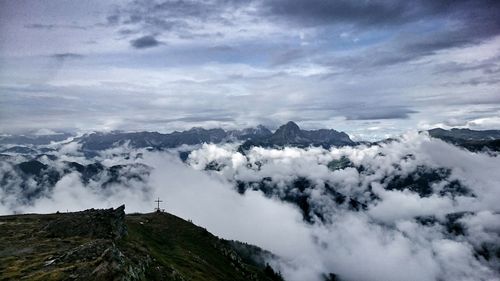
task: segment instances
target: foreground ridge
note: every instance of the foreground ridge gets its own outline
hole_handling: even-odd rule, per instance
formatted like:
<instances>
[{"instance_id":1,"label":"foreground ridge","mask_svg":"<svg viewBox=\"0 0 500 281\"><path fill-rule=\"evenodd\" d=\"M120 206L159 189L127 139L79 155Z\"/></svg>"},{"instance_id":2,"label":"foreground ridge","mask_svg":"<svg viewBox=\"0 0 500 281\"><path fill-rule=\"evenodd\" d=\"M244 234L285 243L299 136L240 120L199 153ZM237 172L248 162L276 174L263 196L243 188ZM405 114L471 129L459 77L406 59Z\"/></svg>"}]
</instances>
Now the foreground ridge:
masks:
<instances>
[{"instance_id":1,"label":"foreground ridge","mask_svg":"<svg viewBox=\"0 0 500 281\"><path fill-rule=\"evenodd\" d=\"M228 241L217 238L205 229L165 212L157 213L125 215L123 205L115 209L98 210L92 209L73 213L35 214L0 216L0 275L0 280L194 280L283 280L280 275L267 265L264 260L271 258L272 254L256 247L233 241Z\"/></svg>"}]
</instances>

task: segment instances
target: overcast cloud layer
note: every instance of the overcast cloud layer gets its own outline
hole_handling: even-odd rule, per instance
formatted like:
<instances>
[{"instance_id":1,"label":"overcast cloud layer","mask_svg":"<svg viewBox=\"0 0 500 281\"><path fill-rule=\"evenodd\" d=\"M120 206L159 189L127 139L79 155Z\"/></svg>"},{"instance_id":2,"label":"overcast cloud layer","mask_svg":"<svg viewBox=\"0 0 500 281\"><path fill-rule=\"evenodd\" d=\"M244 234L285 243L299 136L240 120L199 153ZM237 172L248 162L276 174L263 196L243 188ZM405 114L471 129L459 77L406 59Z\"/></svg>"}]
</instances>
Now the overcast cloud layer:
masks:
<instances>
[{"instance_id":1,"label":"overcast cloud layer","mask_svg":"<svg viewBox=\"0 0 500 281\"><path fill-rule=\"evenodd\" d=\"M263 0L149 1L42 1L5 0L0 3L0 133L11 133L43 128L50 129L108 130L112 129L169 131L202 125L208 127L240 127L262 123L271 127L288 120L299 121L305 128L332 127L365 138L378 138L398 133L407 128L426 128L436 126L461 126L479 129L500 127L500 100L500 3L494 0L382 1Z\"/></svg>"}]
</instances>

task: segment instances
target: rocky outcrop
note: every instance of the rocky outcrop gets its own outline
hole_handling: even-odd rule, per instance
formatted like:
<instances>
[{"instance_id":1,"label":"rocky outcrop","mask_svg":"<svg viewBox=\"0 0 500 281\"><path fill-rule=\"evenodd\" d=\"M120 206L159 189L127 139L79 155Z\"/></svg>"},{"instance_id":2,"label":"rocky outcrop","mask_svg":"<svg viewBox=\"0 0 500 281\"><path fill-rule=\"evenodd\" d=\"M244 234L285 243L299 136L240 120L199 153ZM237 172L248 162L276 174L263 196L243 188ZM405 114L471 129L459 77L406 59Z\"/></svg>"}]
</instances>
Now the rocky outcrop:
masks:
<instances>
[{"instance_id":1,"label":"rocky outcrop","mask_svg":"<svg viewBox=\"0 0 500 281\"><path fill-rule=\"evenodd\" d=\"M111 247L107 248L98 259L99 265L92 271L91 275L93 280L117 280L123 281L144 280L144 276L148 266L151 262L151 259L149 255L145 255L140 259L133 261L128 257L113 243Z\"/></svg>"},{"instance_id":2,"label":"rocky outcrop","mask_svg":"<svg viewBox=\"0 0 500 281\"><path fill-rule=\"evenodd\" d=\"M88 241L76 247L69 249L62 254L50 257L44 264L47 269L63 268L69 265L80 265L71 270L69 277L73 280L114 280L118 281L145 280L145 272L151 261L150 255L133 247L121 249L118 245L122 242L119 240L127 235L127 228L125 222L125 206L123 205L115 209L91 209L79 212L64 214L59 214L59 218L48 223L43 229L47 237L54 239L68 239Z\"/></svg>"},{"instance_id":3,"label":"rocky outcrop","mask_svg":"<svg viewBox=\"0 0 500 281\"><path fill-rule=\"evenodd\" d=\"M118 239L124 237L127 233L127 228L124 220L125 218L124 205L123 205L115 209L112 208L103 210L91 209L79 212L64 214L58 219L50 222L42 229L46 233L47 237L60 237L60 238L76 236L107 239Z\"/></svg>"}]
</instances>

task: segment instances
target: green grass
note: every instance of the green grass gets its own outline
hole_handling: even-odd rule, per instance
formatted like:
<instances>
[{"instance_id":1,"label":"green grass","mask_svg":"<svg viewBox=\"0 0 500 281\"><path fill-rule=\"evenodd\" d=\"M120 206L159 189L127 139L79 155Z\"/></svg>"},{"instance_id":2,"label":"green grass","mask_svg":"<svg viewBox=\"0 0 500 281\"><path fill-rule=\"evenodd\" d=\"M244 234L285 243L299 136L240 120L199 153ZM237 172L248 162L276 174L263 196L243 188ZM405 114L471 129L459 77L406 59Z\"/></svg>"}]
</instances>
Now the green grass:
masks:
<instances>
[{"instance_id":1,"label":"green grass","mask_svg":"<svg viewBox=\"0 0 500 281\"><path fill-rule=\"evenodd\" d=\"M61 217L66 214L0 216L0 280L85 280L94 279L94 270L102 264L109 265L114 261L101 256L105 249L111 248L119 250L124 256L120 259L121 267L100 279L105 280L112 276L124 281L126 276L136 276L128 280L195 280L212 281L273 280L263 266L252 262L246 258L242 259L231 245L211 234L205 229L167 213L153 213L149 214L132 214L124 217L128 230L128 235L117 241L76 236L61 238L48 238L43 229L48 223ZM58 261L50 264L53 259Z\"/></svg>"},{"instance_id":2,"label":"green grass","mask_svg":"<svg viewBox=\"0 0 500 281\"><path fill-rule=\"evenodd\" d=\"M144 215L131 215L126 218L129 234L125 241L141 245L147 249L154 259L157 266L163 267L176 272L186 280L226 280L230 281L245 280L250 280L251 276L258 276L260 280L266 280L261 271L251 264L244 263L240 257L225 243L205 230L170 214L158 213Z\"/></svg>"}]
</instances>

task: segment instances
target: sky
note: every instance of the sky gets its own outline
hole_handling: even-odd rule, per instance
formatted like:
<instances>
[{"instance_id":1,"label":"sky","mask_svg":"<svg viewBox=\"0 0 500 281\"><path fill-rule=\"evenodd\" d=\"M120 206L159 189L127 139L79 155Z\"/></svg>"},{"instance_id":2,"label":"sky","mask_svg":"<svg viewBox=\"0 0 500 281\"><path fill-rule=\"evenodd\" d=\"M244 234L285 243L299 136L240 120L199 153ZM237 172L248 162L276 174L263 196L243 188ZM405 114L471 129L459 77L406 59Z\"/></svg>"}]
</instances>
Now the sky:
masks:
<instances>
[{"instance_id":1,"label":"sky","mask_svg":"<svg viewBox=\"0 0 500 281\"><path fill-rule=\"evenodd\" d=\"M332 128L345 131L357 139L375 139L399 134L410 129L462 127L477 129L500 129L500 2L495 0L377 1L265 0L156 1L49 1L0 0L0 134L22 133L39 130L99 131L116 130L138 131L143 130L166 132L198 126L206 127L239 128L263 124L272 128L292 119L304 128Z\"/></svg>"}]
</instances>

